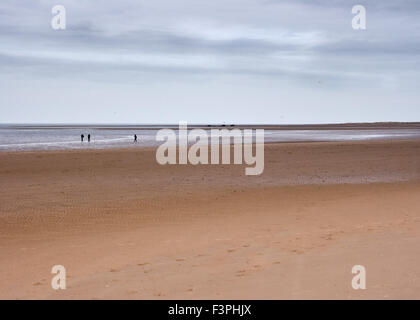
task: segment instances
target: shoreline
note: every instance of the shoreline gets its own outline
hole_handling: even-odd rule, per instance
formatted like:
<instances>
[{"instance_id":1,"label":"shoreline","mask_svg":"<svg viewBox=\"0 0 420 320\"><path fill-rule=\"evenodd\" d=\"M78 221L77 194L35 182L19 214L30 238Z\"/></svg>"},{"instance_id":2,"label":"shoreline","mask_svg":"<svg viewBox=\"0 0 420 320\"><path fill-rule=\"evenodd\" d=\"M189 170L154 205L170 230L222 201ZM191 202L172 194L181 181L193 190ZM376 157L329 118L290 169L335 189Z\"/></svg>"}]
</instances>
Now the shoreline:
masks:
<instances>
[{"instance_id":1,"label":"shoreline","mask_svg":"<svg viewBox=\"0 0 420 320\"><path fill-rule=\"evenodd\" d=\"M141 141L131 147L116 147L94 148L89 148L81 149L83 148L65 149L38 149L14 150L4 150L0 149L0 154L9 154L32 153L49 153L82 152L93 152L122 151L120 152L141 150L148 151L156 151L157 146L153 146L149 145L141 146ZM343 143L347 144L382 143L399 142L403 143L408 142L420 142L420 137L406 138L407 137L402 138L394 137L396 138L384 139L376 139L354 140L320 141L307 140L295 141L264 141L264 145L302 145L309 144L307 145L328 144L335 145ZM233 147L234 143L231 141L229 145ZM211 146L209 143L209 149Z\"/></svg>"}]
</instances>

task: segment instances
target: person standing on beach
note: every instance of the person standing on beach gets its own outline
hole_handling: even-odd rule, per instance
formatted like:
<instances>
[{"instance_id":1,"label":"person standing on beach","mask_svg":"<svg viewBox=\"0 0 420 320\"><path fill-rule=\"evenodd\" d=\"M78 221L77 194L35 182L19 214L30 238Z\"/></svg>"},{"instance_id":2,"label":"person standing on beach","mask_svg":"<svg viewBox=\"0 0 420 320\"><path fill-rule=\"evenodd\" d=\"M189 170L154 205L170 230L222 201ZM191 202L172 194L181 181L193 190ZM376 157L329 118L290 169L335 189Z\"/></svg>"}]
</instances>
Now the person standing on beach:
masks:
<instances>
[{"instance_id":1,"label":"person standing on beach","mask_svg":"<svg viewBox=\"0 0 420 320\"><path fill-rule=\"evenodd\" d=\"M89 133L88 136L88 142L90 142L91 135Z\"/></svg>"},{"instance_id":2,"label":"person standing on beach","mask_svg":"<svg viewBox=\"0 0 420 320\"><path fill-rule=\"evenodd\" d=\"M137 136L138 135L134 134L134 142L137 142Z\"/></svg>"},{"instance_id":3,"label":"person standing on beach","mask_svg":"<svg viewBox=\"0 0 420 320\"><path fill-rule=\"evenodd\" d=\"M84 140L84 136L85 135L81 134L81 142L85 141Z\"/></svg>"}]
</instances>

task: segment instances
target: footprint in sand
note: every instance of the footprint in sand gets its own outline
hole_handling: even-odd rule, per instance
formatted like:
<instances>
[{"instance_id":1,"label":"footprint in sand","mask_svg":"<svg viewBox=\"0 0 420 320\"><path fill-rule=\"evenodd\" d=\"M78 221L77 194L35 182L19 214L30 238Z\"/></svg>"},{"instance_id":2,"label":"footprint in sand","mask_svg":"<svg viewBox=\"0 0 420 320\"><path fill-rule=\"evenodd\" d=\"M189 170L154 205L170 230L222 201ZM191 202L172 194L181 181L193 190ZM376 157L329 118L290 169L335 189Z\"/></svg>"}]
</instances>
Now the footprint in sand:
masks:
<instances>
[{"instance_id":1,"label":"footprint in sand","mask_svg":"<svg viewBox=\"0 0 420 320\"><path fill-rule=\"evenodd\" d=\"M127 294L136 294L139 292L136 290L129 290L128 289Z\"/></svg>"},{"instance_id":2,"label":"footprint in sand","mask_svg":"<svg viewBox=\"0 0 420 320\"><path fill-rule=\"evenodd\" d=\"M332 241L330 240L334 240L333 239L332 235L329 235L325 237L325 240Z\"/></svg>"},{"instance_id":3,"label":"footprint in sand","mask_svg":"<svg viewBox=\"0 0 420 320\"><path fill-rule=\"evenodd\" d=\"M237 277L241 277L246 275L246 272L244 271L242 272L238 271L236 275Z\"/></svg>"},{"instance_id":4,"label":"footprint in sand","mask_svg":"<svg viewBox=\"0 0 420 320\"><path fill-rule=\"evenodd\" d=\"M296 249L292 250L293 253L298 254L303 254L304 252L304 251Z\"/></svg>"},{"instance_id":5,"label":"footprint in sand","mask_svg":"<svg viewBox=\"0 0 420 320\"><path fill-rule=\"evenodd\" d=\"M35 286L37 286L45 284L45 282L48 280L44 279L41 279L40 281L33 284Z\"/></svg>"}]
</instances>

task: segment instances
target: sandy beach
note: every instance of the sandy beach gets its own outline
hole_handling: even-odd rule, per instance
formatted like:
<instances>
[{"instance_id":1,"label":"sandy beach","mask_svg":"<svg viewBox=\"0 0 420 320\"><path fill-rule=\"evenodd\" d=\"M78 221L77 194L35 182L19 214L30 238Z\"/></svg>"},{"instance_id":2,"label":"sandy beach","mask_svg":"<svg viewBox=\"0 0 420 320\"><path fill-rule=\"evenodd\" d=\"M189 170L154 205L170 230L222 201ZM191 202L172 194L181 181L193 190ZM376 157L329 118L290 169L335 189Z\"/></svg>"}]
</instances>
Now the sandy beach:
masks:
<instances>
[{"instance_id":1,"label":"sandy beach","mask_svg":"<svg viewBox=\"0 0 420 320\"><path fill-rule=\"evenodd\" d=\"M420 299L420 140L395 140L387 141L265 144L265 170L261 176L245 176L243 165L157 165L154 148L134 149L12 152L0 152L0 299L374 299ZM67 270L67 290L51 289L51 267L62 264ZM354 290L351 285L353 265L365 265L367 276L367 290Z\"/></svg>"}]
</instances>

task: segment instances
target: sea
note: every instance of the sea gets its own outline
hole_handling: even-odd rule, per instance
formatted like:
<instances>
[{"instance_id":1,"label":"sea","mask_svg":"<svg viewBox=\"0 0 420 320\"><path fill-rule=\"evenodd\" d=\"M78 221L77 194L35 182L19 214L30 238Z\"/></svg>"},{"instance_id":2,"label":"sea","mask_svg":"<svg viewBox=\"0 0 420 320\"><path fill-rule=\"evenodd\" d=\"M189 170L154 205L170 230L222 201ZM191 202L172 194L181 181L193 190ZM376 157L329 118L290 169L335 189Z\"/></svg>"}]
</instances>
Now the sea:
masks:
<instances>
[{"instance_id":1,"label":"sea","mask_svg":"<svg viewBox=\"0 0 420 320\"><path fill-rule=\"evenodd\" d=\"M157 131L163 128L178 129L178 125L85 125L81 126L73 125L14 125L0 125L0 151L62 150L75 149L95 149L151 147L160 145L163 141L156 141ZM386 140L397 139L420 139L420 128L354 129L286 129L279 130L275 129L264 129L264 142L306 142L339 141ZM91 141L87 142L87 134L91 134ZM210 135L210 130L208 126L203 128ZM135 133L138 137L138 142L134 142ZM81 133L85 135L83 143L81 139ZM230 127L224 129L234 129Z\"/></svg>"}]
</instances>

